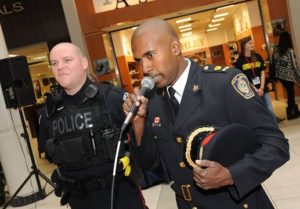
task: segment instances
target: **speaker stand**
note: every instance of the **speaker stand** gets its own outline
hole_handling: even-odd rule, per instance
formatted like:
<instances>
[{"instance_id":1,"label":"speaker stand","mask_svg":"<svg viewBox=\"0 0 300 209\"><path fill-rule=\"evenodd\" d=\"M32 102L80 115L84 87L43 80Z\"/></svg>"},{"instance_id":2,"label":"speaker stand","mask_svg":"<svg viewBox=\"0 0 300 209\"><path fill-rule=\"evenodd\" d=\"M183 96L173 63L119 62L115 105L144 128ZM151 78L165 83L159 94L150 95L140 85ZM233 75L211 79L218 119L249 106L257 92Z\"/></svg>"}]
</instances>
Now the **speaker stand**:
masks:
<instances>
[{"instance_id":1,"label":"speaker stand","mask_svg":"<svg viewBox=\"0 0 300 209\"><path fill-rule=\"evenodd\" d=\"M26 203L22 205L17 206L21 206L32 203L39 200L43 199L47 196L45 192L44 188L42 188L39 177L41 177L42 178L54 188L55 186L53 182L37 168L34 158L33 152L31 146L28 135L23 114L21 107L18 107L18 109L21 120L22 125L24 132L24 133L20 135L24 138L27 144L31 161L32 164L31 168L32 170L24 181L12 196L6 203L2 209L6 209L8 205L12 202L24 186L30 179L34 174L36 181L38 189L38 192L37 192L29 197L27 201L21 201Z\"/></svg>"}]
</instances>

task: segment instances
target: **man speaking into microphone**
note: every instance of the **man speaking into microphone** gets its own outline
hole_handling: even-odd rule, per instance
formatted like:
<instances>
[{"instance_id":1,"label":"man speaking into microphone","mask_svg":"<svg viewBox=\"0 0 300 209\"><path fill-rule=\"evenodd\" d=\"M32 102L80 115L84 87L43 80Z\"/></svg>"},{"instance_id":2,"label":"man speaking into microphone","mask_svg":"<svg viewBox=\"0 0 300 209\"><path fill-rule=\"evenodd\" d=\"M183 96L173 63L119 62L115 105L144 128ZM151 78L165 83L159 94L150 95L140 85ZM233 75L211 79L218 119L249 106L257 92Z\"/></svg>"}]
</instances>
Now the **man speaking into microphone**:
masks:
<instances>
[{"instance_id":1,"label":"man speaking into microphone","mask_svg":"<svg viewBox=\"0 0 300 209\"><path fill-rule=\"evenodd\" d=\"M274 208L261 185L272 173L289 159L289 146L287 140L279 129L263 102L253 90L246 76L236 69L227 67L215 66L208 66L200 67L192 61L183 57L179 38L174 30L165 20L151 19L139 26L133 33L131 42L134 58L141 66L145 75L150 76L155 82L155 91L152 97L148 99L140 94L138 89L128 97L123 105L124 110L127 115L133 105L139 106L136 115L132 118L131 147L135 158L144 169L151 170L162 158L173 181L171 187L176 194L176 201L179 209L203 208L208 209L238 209L242 208L265 209L270 209Z\"/></svg>"}]
</instances>

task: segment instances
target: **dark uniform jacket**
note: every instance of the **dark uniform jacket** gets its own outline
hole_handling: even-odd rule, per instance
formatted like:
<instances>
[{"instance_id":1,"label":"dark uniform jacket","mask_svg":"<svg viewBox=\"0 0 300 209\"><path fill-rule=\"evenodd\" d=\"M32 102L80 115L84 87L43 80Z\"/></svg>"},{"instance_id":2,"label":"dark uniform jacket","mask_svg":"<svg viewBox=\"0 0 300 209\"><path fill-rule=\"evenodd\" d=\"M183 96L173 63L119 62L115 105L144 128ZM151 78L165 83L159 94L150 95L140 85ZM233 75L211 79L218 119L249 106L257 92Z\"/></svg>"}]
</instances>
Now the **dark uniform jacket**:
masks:
<instances>
[{"instance_id":1,"label":"dark uniform jacket","mask_svg":"<svg viewBox=\"0 0 300 209\"><path fill-rule=\"evenodd\" d=\"M55 146L58 142L48 143L53 139L53 135L58 135L57 139L59 143L68 143L51 157L63 158L63 161L78 159L80 151L84 150L88 147L90 151L94 145L91 143L92 135L85 136L89 129L93 131L97 153L88 153L82 157L94 155L83 163L80 159L67 168L66 163L57 163L62 177L58 176L62 179L63 190L71 190L69 203L71 208L78 209L88 208L91 209L110 209L111 189L113 163L115 152L116 142L119 138L119 133L115 134L117 138L108 138L105 143L102 134L99 129L102 129L111 124L113 127L120 128L125 118L125 114L122 110L123 99L125 91L106 84L97 84L98 92L96 96L88 99L86 95L88 87L92 83L88 78L83 87L76 94L71 96L63 92L61 104L58 106L52 116L47 117L45 108L42 114L40 121L40 140L44 140L46 145L46 153L51 153L49 146ZM119 171L116 176L115 190L115 209L138 209L145 208L144 202L142 198L138 187L130 183L128 177L124 177L123 171ZM105 154L108 146L106 146L109 142L112 147L112 156ZM120 151L120 158L125 154ZM82 141L78 142L80 137L83 137ZM82 188L76 187L76 185L82 185ZM75 167L81 165L85 167ZM107 116L109 111L110 118ZM105 100L102 96L105 95Z\"/></svg>"},{"instance_id":2,"label":"dark uniform jacket","mask_svg":"<svg viewBox=\"0 0 300 209\"><path fill-rule=\"evenodd\" d=\"M108 116L108 110L110 115L112 125L119 128L123 122L125 117L123 112L121 112L122 108L124 91L105 84L98 84L98 94L93 98L88 100L98 100L95 105L98 110L94 110L90 101L83 102L85 99L85 90L88 85L92 83L88 78L86 82L79 92L72 96L67 95L64 91L62 94L62 102L61 106L63 106L62 110L58 110L53 115L48 118L43 110L40 120L40 133L39 140L46 142L49 138L53 138L53 132L61 132L60 136L66 138L68 135L77 137L84 134L87 129L86 125L87 121L83 118L71 123L75 125L71 125L70 119L66 120L60 120L60 118L64 119L64 117L75 118L70 116L61 116L65 109L71 106L75 116L77 110L80 115L85 115L79 112L81 111L92 112L92 116L89 116L88 122L93 124L93 127L100 127L104 124L95 124L100 122L110 124ZM103 176L111 174L113 161L107 161L107 163L102 162L101 164L85 169L75 169L71 172L67 172L68 175L84 178L87 176ZM103 99L103 93L105 96L107 107ZM103 151L96 154L99 156L103 155ZM96 112L100 112L98 116L94 115ZM79 125L80 130L75 129ZM80 124L76 125L77 123L82 123ZM57 127L55 128L55 123ZM60 109L60 107L56 108Z\"/></svg>"},{"instance_id":3,"label":"dark uniform jacket","mask_svg":"<svg viewBox=\"0 0 300 209\"><path fill-rule=\"evenodd\" d=\"M272 208L272 207L260 184L270 176L274 170L286 162L289 158L289 145L283 134L279 129L260 98L250 89L248 80L245 75L236 69L208 66L201 68L192 62L187 82L176 118L172 114L166 90L159 91L149 100L146 124L141 146L136 147L133 143L132 147L136 158L143 167L149 169L159 161L159 155L163 159L174 182L177 197L189 199L187 192L191 192L191 200L185 200L198 209L221 209L254 208ZM260 146L253 155L247 155L241 160L231 165L229 169L234 181L234 186L226 187L220 189L204 191L196 186L193 181L192 168L185 162L185 140L192 131L198 127L205 125L224 126L231 123L241 123L250 128L255 134ZM189 191L182 192L182 188ZM228 155L234 154L228 151ZM234 146L234 144L227 145Z\"/></svg>"}]
</instances>

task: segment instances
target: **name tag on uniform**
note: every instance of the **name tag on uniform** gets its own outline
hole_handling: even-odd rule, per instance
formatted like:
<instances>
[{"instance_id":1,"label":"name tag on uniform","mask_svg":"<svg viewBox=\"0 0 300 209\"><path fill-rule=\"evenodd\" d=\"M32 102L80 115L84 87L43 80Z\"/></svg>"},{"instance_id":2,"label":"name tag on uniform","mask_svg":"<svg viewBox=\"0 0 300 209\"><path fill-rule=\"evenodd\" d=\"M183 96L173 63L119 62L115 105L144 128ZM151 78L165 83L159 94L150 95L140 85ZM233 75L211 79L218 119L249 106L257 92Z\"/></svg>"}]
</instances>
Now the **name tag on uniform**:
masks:
<instances>
[{"instance_id":1,"label":"name tag on uniform","mask_svg":"<svg viewBox=\"0 0 300 209\"><path fill-rule=\"evenodd\" d=\"M260 83L260 78L256 76L256 78L255 76L252 80L253 85L259 85Z\"/></svg>"}]
</instances>

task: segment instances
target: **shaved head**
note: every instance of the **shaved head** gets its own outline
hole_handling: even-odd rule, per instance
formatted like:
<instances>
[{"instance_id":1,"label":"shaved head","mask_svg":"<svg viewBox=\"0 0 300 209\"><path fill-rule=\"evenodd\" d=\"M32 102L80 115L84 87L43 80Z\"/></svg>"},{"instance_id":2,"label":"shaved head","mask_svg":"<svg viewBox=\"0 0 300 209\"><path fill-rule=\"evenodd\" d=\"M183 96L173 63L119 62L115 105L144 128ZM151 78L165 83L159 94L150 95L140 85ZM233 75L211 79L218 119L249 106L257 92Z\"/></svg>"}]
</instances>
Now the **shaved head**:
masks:
<instances>
[{"instance_id":1,"label":"shaved head","mask_svg":"<svg viewBox=\"0 0 300 209\"><path fill-rule=\"evenodd\" d=\"M86 72L88 67L88 63L87 59L83 54L80 48L72 43L63 42L58 44L53 47L50 53L50 62L52 67L52 71L56 80L65 90L69 95L73 95L80 90L86 80Z\"/></svg>"},{"instance_id":2,"label":"shaved head","mask_svg":"<svg viewBox=\"0 0 300 209\"><path fill-rule=\"evenodd\" d=\"M179 37L173 28L169 23L164 20L156 19L150 19L145 22L138 27L134 32L132 36L131 42L132 50L134 58L137 62L141 64L144 74L151 77L155 80L157 88L162 88L168 85L175 83L182 73L186 67L186 63L183 56L181 52L181 45Z\"/></svg>"},{"instance_id":3,"label":"shaved head","mask_svg":"<svg viewBox=\"0 0 300 209\"><path fill-rule=\"evenodd\" d=\"M80 48L79 47L72 43L67 42L63 42L61 43L60 43L56 45L51 49L50 53L50 57L51 57L51 53L54 51L58 48L69 48L75 51L73 52L80 57L83 57L84 56Z\"/></svg>"},{"instance_id":4,"label":"shaved head","mask_svg":"<svg viewBox=\"0 0 300 209\"><path fill-rule=\"evenodd\" d=\"M132 38L134 38L145 33L154 33L158 35L158 36L162 36L166 35L169 37L176 38L180 39L179 38L177 34L170 24L169 25L166 21L158 19L151 19L147 21L146 21L135 30L132 36Z\"/></svg>"}]
</instances>

